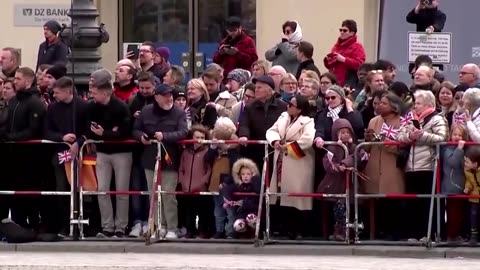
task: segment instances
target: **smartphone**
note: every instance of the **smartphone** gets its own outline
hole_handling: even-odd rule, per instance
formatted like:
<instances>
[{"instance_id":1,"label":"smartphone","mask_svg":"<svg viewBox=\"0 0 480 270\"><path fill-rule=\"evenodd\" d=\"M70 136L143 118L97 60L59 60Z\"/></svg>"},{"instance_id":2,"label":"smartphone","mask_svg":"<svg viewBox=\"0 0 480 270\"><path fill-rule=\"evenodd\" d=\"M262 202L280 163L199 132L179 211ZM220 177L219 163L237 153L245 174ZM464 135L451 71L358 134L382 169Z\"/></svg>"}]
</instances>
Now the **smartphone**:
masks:
<instances>
[{"instance_id":1,"label":"smartphone","mask_svg":"<svg viewBox=\"0 0 480 270\"><path fill-rule=\"evenodd\" d=\"M423 0L423 5L426 6L431 6L432 4L432 0Z\"/></svg>"},{"instance_id":2,"label":"smartphone","mask_svg":"<svg viewBox=\"0 0 480 270\"><path fill-rule=\"evenodd\" d=\"M92 126L96 128L100 127L99 126L97 123L92 121L91 123L91 127Z\"/></svg>"},{"instance_id":3,"label":"smartphone","mask_svg":"<svg viewBox=\"0 0 480 270\"><path fill-rule=\"evenodd\" d=\"M135 44L129 44L127 47L127 53L132 52L133 52L133 56L132 56L128 59L138 59L139 57L139 46Z\"/></svg>"},{"instance_id":4,"label":"smartphone","mask_svg":"<svg viewBox=\"0 0 480 270\"><path fill-rule=\"evenodd\" d=\"M421 129L421 128L420 124L418 120L412 120L412 124L413 124L415 128L420 129Z\"/></svg>"},{"instance_id":5,"label":"smartphone","mask_svg":"<svg viewBox=\"0 0 480 270\"><path fill-rule=\"evenodd\" d=\"M147 141L149 140L149 139L148 135L144 134L143 133L142 138Z\"/></svg>"}]
</instances>

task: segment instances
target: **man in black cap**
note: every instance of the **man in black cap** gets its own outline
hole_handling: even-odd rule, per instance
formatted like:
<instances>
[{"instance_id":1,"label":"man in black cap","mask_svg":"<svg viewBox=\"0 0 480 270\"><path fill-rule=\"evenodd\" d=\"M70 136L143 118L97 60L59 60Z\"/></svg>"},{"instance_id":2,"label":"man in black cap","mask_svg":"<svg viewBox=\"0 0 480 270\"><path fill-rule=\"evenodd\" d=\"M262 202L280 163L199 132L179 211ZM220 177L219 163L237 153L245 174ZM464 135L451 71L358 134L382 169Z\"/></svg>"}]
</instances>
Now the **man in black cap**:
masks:
<instances>
[{"instance_id":1,"label":"man in black cap","mask_svg":"<svg viewBox=\"0 0 480 270\"><path fill-rule=\"evenodd\" d=\"M60 32L61 28L60 24L58 22L51 20L44 24L43 28L44 32L45 42L41 43L39 47L36 70L37 70L40 65L45 64L53 65L57 64L61 64L66 65L67 63L68 47L58 38L57 34Z\"/></svg>"},{"instance_id":2,"label":"man in black cap","mask_svg":"<svg viewBox=\"0 0 480 270\"><path fill-rule=\"evenodd\" d=\"M155 89L155 102L144 107L136 119L133 130L133 137L145 146L142 156L142 161L145 171L149 190L153 189L153 182L154 170L158 148L156 144L151 144L150 140L155 139L163 144L161 161L162 185L162 190L172 192L176 190L177 182L177 172L179 167L180 157L180 149L177 142L186 138L188 132L185 111L177 106L174 106L173 93L173 88L165 84L162 84ZM177 202L175 195L163 195L162 200L163 213L161 223L160 236L172 239L178 238L178 225Z\"/></svg>"},{"instance_id":3,"label":"man in black cap","mask_svg":"<svg viewBox=\"0 0 480 270\"><path fill-rule=\"evenodd\" d=\"M234 17L228 18L226 31L229 35L220 42L219 46L213 57L213 62L218 64L224 68L224 78L226 78L229 72L236 68L242 68L240 69L250 70L252 65L258 58L254 40L243 31L240 21L240 18Z\"/></svg>"},{"instance_id":4,"label":"man in black cap","mask_svg":"<svg viewBox=\"0 0 480 270\"><path fill-rule=\"evenodd\" d=\"M48 105L52 102L54 101L53 93L53 89L56 81L57 80L65 76L67 71L66 67L63 65L54 65L46 70L45 73L44 77L43 77L47 84L47 90L45 93L41 93L42 102L43 101Z\"/></svg>"},{"instance_id":5,"label":"man in black cap","mask_svg":"<svg viewBox=\"0 0 480 270\"><path fill-rule=\"evenodd\" d=\"M255 101L245 107L245 110L239 126L239 141L254 140L265 140L266 132L277 120L280 116L287 108L287 104L279 99L275 99L273 95L274 93L275 84L272 78L267 75L263 75L251 80L255 85ZM261 168L263 163L264 149L264 145L250 145L248 153L251 155L249 157Z\"/></svg>"}]
</instances>

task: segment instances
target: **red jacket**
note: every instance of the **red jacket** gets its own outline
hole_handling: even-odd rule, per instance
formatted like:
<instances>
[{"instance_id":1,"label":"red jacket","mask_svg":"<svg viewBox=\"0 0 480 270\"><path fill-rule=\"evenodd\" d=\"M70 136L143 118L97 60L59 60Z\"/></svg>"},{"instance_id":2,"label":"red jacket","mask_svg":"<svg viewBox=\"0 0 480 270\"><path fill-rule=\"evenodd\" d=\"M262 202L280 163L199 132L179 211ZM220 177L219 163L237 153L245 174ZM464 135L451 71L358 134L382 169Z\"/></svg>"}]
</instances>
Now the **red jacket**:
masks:
<instances>
[{"instance_id":1,"label":"red jacket","mask_svg":"<svg viewBox=\"0 0 480 270\"><path fill-rule=\"evenodd\" d=\"M114 95L123 101L128 102L128 101L134 94L138 92L138 89L135 83L131 83L122 87L117 83L114 83Z\"/></svg>"},{"instance_id":2,"label":"red jacket","mask_svg":"<svg viewBox=\"0 0 480 270\"><path fill-rule=\"evenodd\" d=\"M221 65L224 69L224 78L227 78L228 73L234 69L239 68L247 70L250 70L253 63L258 60L255 43L253 39L244 33L233 40L228 36L220 42L219 46L213 57L213 62ZM239 50L235 55L231 55L220 53L219 49L223 44L227 44Z\"/></svg>"},{"instance_id":3,"label":"red jacket","mask_svg":"<svg viewBox=\"0 0 480 270\"><path fill-rule=\"evenodd\" d=\"M338 39L336 43L331 50L331 52L324 59L324 64L327 69L337 77L337 85L344 86L345 82L350 81L348 76L355 76L355 78L350 78L356 81L356 73L361 65L365 62L366 59L365 50L362 44L357 41L357 36L355 35L346 40L342 40ZM345 62L340 62L335 59L333 53L338 53L346 58Z\"/></svg>"}]
</instances>

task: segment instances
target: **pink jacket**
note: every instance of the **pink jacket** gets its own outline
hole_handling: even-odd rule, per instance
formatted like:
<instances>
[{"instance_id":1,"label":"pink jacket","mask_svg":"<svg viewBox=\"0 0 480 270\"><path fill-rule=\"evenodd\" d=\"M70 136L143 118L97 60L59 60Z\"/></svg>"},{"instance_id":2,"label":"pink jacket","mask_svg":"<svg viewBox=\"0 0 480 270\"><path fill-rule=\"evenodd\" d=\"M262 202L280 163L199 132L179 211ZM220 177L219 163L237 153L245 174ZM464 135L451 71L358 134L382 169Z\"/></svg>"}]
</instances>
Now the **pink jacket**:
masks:
<instances>
[{"instance_id":1,"label":"pink jacket","mask_svg":"<svg viewBox=\"0 0 480 270\"><path fill-rule=\"evenodd\" d=\"M206 155L209 149L206 145L196 150L193 149L193 147L187 147L183 152L181 158L179 169L179 181L181 185L183 192L194 192L207 191L208 186L211 174L211 166L206 159Z\"/></svg>"}]
</instances>

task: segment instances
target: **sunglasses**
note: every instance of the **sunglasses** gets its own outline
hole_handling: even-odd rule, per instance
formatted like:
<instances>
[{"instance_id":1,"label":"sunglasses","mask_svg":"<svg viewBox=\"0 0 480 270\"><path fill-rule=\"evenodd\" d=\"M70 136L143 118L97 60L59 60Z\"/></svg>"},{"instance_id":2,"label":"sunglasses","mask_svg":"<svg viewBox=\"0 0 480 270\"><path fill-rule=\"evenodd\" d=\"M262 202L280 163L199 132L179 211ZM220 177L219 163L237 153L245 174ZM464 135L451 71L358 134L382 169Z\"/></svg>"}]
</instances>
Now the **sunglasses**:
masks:
<instances>
[{"instance_id":1,"label":"sunglasses","mask_svg":"<svg viewBox=\"0 0 480 270\"><path fill-rule=\"evenodd\" d=\"M296 109L297 106L290 102L287 103L288 107L295 107Z\"/></svg>"},{"instance_id":2,"label":"sunglasses","mask_svg":"<svg viewBox=\"0 0 480 270\"><path fill-rule=\"evenodd\" d=\"M344 28L340 28L339 31L343 33L349 32L349 30Z\"/></svg>"},{"instance_id":3,"label":"sunglasses","mask_svg":"<svg viewBox=\"0 0 480 270\"><path fill-rule=\"evenodd\" d=\"M326 101L330 100L334 100L338 97L334 96L326 96L325 99Z\"/></svg>"}]
</instances>

